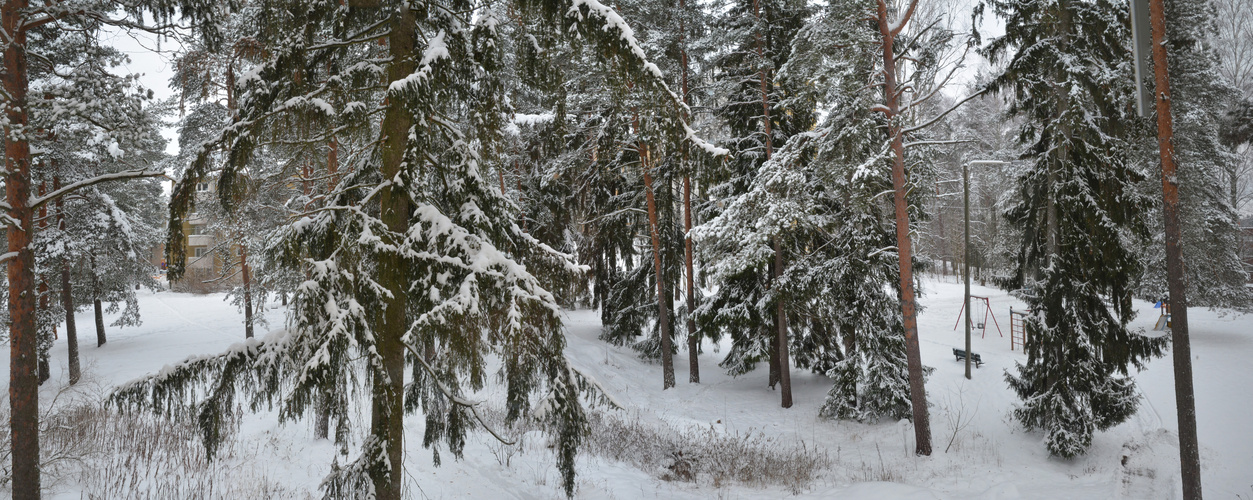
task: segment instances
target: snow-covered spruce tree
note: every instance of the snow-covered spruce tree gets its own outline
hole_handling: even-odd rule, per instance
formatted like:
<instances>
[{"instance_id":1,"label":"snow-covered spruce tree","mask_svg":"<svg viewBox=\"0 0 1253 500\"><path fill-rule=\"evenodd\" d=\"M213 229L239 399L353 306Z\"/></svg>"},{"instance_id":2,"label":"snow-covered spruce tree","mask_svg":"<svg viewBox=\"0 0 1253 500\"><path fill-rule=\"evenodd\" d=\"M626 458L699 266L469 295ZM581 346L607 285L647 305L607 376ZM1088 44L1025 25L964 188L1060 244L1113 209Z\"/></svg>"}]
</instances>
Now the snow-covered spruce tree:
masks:
<instances>
[{"instance_id":1,"label":"snow-covered spruce tree","mask_svg":"<svg viewBox=\"0 0 1253 500\"><path fill-rule=\"evenodd\" d=\"M642 102L632 79L593 64L598 55L584 47L564 47L557 37L524 25L531 42L517 45L518 59L536 62L533 69L523 69L521 77L528 85L513 102L519 111L514 118L521 134L511 162L512 172L503 177L517 177L517 196L523 208L524 228L540 240L573 251L591 268L604 325L601 338L617 345L629 345L645 358L662 361L664 387L673 379L673 346L664 350L662 332L675 323L672 285L678 282L680 246L672 197L673 163L669 152L678 150L640 143L648 126L646 114L640 123ZM620 6L628 17L648 20L645 30L668 18L655 2L631 2ZM660 68L671 67L667 57L657 59ZM646 38L640 45L651 54L653 48ZM656 252L651 228L658 227Z\"/></svg>"},{"instance_id":2,"label":"snow-covered spruce tree","mask_svg":"<svg viewBox=\"0 0 1253 500\"><path fill-rule=\"evenodd\" d=\"M648 63L625 22L611 9L595 1L523 3L472 2L383 2L378 8L334 3L264 4L256 37L266 43L269 56L238 82L239 116L215 143L206 144L173 193L170 230L171 274L183 271L182 220L192 209L195 185L217 170L220 201L230 209L240 191L243 170L257 150L275 142L324 142L332 130L343 148L342 179L329 204L294 217L267 251L272 264L308 270L292 307L291 328L216 356L191 359L159 375L119 388L113 401L189 416L195 413L211 453L222 439L221 426L234 407L236 389L246 389L252 405L276 404L283 420L301 417L324 392L337 395L330 408L341 442L347 439L349 396L371 397L371 424L360 455L332 472L323 484L327 497L402 498L405 413L421 411L426 417L424 446L446 444L455 457L460 455L467 430L476 424L476 404L468 399L488 382L490 355L500 360L509 422L531 415L550 424L565 492L574 493L574 456L587 426L579 396L592 387L566 363L555 298L540 285L539 277L580 271L569 258L529 236L516 224L517 212L485 173L501 167L504 125L511 112L501 61L508 7L539 20L540 27L595 49L625 79L630 76L652 110L645 127L660 144L699 143L680 120L680 101L667 89L656 66ZM221 165L210 161L218 143L230 151ZM265 38L266 33L302 33L297 37ZM406 365L412 369L411 384L404 384Z\"/></svg>"},{"instance_id":3,"label":"snow-covered spruce tree","mask_svg":"<svg viewBox=\"0 0 1253 500\"><path fill-rule=\"evenodd\" d=\"M823 121L812 131L793 136L778 154L778 164L800 173L806 181L792 192L807 210L794 227L809 226L806 236L789 250L798 256L785 273L783 287L795 299L795 352L798 367L829 375L835 382L819 412L825 416L865 421L910 418L911 412L903 330L898 300L898 271L895 256L882 250L894 246L891 206L879 195L891 189L883 119L871 110L877 93L866 85L878 68L876 34L861 18L873 5L871 1L834 2L814 14L793 43L792 57L780 72L784 81L811 82L815 85L799 85L798 100L814 102L827 112Z\"/></svg>"},{"instance_id":4,"label":"snow-covered spruce tree","mask_svg":"<svg viewBox=\"0 0 1253 500\"><path fill-rule=\"evenodd\" d=\"M1231 179L1241 160L1231 148L1219 139L1224 111L1241 96L1238 90L1219 74L1213 49L1207 44L1213 28L1213 13L1208 2L1166 2L1169 59L1175 151L1180 189L1180 212L1188 305L1235 308L1253 308L1253 291L1245 286L1248 276L1238 254L1241 236L1230 193ZM1145 251L1145 276L1137 292L1141 296L1154 299L1167 296L1164 224L1161 210L1153 209L1146 212L1154 237ZM1160 192L1159 179L1151 175L1143 185L1147 197ZM1145 148L1144 164L1157 165L1156 148Z\"/></svg>"},{"instance_id":5,"label":"snow-covered spruce tree","mask_svg":"<svg viewBox=\"0 0 1253 500\"><path fill-rule=\"evenodd\" d=\"M777 70L787 62L792 41L810 13L805 3L789 0L732 1L718 9L724 12L711 31L711 40L703 43L720 48L712 55L711 76L717 89L713 101L722 104L714 113L725 121L728 148L735 153L718 171L708 171L705 176L709 196L717 202L705 206L704 226L710 226L723 209L748 193L761 167L790 136L809 129L813 122L812 105L792 111L783 104L795 90L777 81ZM715 339L730 336L733 345L720 365L733 375L748 373L763 359L770 365L769 384L772 388L781 381L783 355L779 341L788 328L779 322L787 316L769 287L786 255L775 262L775 251L752 253L750 261L726 262L728 246L701 251L704 260L724 268L714 272L716 291L704 299L694 312L697 326ZM784 386L784 407L790 406L790 386ZM699 231L706 235L723 230L706 228Z\"/></svg>"},{"instance_id":6,"label":"snow-covered spruce tree","mask_svg":"<svg viewBox=\"0 0 1253 500\"><path fill-rule=\"evenodd\" d=\"M1032 274L1038 279L1040 294L1028 302L1034 312L1027 320L1027 360L1005 379L1023 401L1013 414L1026 428L1043 430L1048 451L1068 459L1087 451L1094 433L1124 421L1135 412L1139 399L1127 370L1141 367L1147 358L1161 355L1166 340L1144 337L1126 327L1134 312L1130 298L1143 268L1137 253L1145 237L1144 212L1152 205L1134 186L1146 176L1128 157L1128 151L1145 132L1132 122L1126 5L1108 0L992 0L984 3L1005 20L1007 32L982 49L993 61L1004 64L1004 71L989 86L1010 99L1010 112L1026 119L1020 137L1034 166L1018 180L1021 202L1009 210L1008 219L1025 229L1017 282Z\"/></svg>"}]
</instances>

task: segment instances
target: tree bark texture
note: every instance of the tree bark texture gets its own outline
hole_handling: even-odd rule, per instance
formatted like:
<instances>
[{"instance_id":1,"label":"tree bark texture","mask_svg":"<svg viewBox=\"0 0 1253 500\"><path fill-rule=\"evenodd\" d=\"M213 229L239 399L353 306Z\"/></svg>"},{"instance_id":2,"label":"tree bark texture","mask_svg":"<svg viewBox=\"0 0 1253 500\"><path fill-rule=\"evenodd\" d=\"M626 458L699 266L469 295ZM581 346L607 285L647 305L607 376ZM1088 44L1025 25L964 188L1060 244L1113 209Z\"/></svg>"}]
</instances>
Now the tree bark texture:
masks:
<instances>
[{"instance_id":1,"label":"tree bark texture","mask_svg":"<svg viewBox=\"0 0 1253 500\"><path fill-rule=\"evenodd\" d=\"M781 406L788 409L793 405L793 401L790 380L789 343L788 338L788 324L782 290L776 289L777 303L777 338L779 371L781 394ZM774 283L777 288L780 284L784 267L783 253L780 242L781 236L774 237L775 270Z\"/></svg>"},{"instance_id":2,"label":"tree bark texture","mask_svg":"<svg viewBox=\"0 0 1253 500\"><path fill-rule=\"evenodd\" d=\"M38 338L38 311L46 311L50 307L49 296L48 278L46 274L36 276L37 283L36 292L38 299L35 323L36 333L36 348L38 355L38 379L40 385L50 379L50 356L47 350L40 348ZM47 213L46 204L39 208L37 216L39 232L45 230L47 226ZM41 182L38 187L38 195L42 197L46 194L46 184ZM56 331L54 326L53 332L55 340Z\"/></svg>"},{"instance_id":3,"label":"tree bark texture","mask_svg":"<svg viewBox=\"0 0 1253 500\"><path fill-rule=\"evenodd\" d=\"M28 86L27 74L26 35L20 24L24 16L19 13L28 6L27 0L10 0L0 5L0 26L11 39L4 47L4 70L0 78L8 98L4 111L8 125L4 128L5 162L6 175L5 184L6 196L10 206L7 214L15 223L6 228L8 252L15 255L7 264L7 275L9 286L10 338L10 381L9 390L13 499L18 500L34 500L40 498L40 479L39 461L37 345L35 316L34 257L30 244L33 231L33 213L28 203L31 191L30 146L26 137L28 120L26 101Z\"/></svg>"},{"instance_id":4,"label":"tree bark texture","mask_svg":"<svg viewBox=\"0 0 1253 500\"><path fill-rule=\"evenodd\" d=\"M700 343L700 337L696 329L694 318L695 303L694 298L693 254L693 243L689 234L692 228L691 187L690 173L685 173L683 180L683 195L685 239L685 266L687 319L686 323L688 338L689 364L689 383L700 383L698 354ZM689 62L686 47L686 19L687 13L686 0L679 0L680 19L679 28L679 37L681 68L681 91L684 104L690 106L689 77ZM684 165L689 168L688 155L685 149L684 156Z\"/></svg>"},{"instance_id":5,"label":"tree bark texture","mask_svg":"<svg viewBox=\"0 0 1253 500\"><path fill-rule=\"evenodd\" d=\"M104 345L107 341L103 316L102 303L100 298L102 293L100 287L99 279L96 273L96 265L94 254L90 256L90 268L92 272L93 286L93 302L95 322L97 337L97 347Z\"/></svg>"},{"instance_id":6,"label":"tree bark texture","mask_svg":"<svg viewBox=\"0 0 1253 500\"><path fill-rule=\"evenodd\" d=\"M662 265L661 250L656 202L653 190L653 181L647 147L641 143L639 149L645 184L645 191L648 211L649 227L654 257L655 277L657 284L661 354L663 369L663 390L676 386L675 381L668 309L666 287Z\"/></svg>"},{"instance_id":7,"label":"tree bark texture","mask_svg":"<svg viewBox=\"0 0 1253 500\"><path fill-rule=\"evenodd\" d=\"M1202 500L1202 488L1189 334L1186 293L1179 213L1179 191L1173 141L1173 130L1167 60L1164 0L1150 0L1150 21L1152 36L1152 55L1155 72L1156 108L1159 150L1162 168L1162 177L1168 286L1170 296L1172 344L1179 433L1180 461L1183 497L1187 500Z\"/></svg>"},{"instance_id":8,"label":"tree bark texture","mask_svg":"<svg viewBox=\"0 0 1253 500\"><path fill-rule=\"evenodd\" d=\"M70 275L69 259L63 256L61 270L61 297L66 318L67 349L68 359L69 382L72 386L77 383L81 377L80 361L74 312L75 313ZM56 208L58 229L63 232L66 230L66 223L64 219L64 201L59 198L55 201ZM54 177L53 190L59 190L61 186L59 177Z\"/></svg>"},{"instance_id":9,"label":"tree bark texture","mask_svg":"<svg viewBox=\"0 0 1253 500\"><path fill-rule=\"evenodd\" d=\"M246 338L254 338L254 323L252 302L250 269L247 260L247 248L241 242L239 251L243 285L245 324L245 334Z\"/></svg>"},{"instance_id":10,"label":"tree bark texture","mask_svg":"<svg viewBox=\"0 0 1253 500\"><path fill-rule=\"evenodd\" d=\"M911 402L916 442L916 454L929 456L932 451L930 425L919 346L916 302L912 264L912 243L910 233L910 221L906 196L908 191L904 162L904 145L899 113L899 88L896 78L894 38L907 23L917 4L917 0L912 0L907 10L893 27L889 20L886 0L878 0L877 22L880 31L884 61L885 94L893 161L892 176L895 195L896 233L899 259L901 304L904 328Z\"/></svg>"},{"instance_id":11,"label":"tree bark texture","mask_svg":"<svg viewBox=\"0 0 1253 500\"><path fill-rule=\"evenodd\" d=\"M93 301L96 328L98 347L99 347L105 344L107 340L104 325L102 305L100 298Z\"/></svg>"},{"instance_id":12,"label":"tree bark texture","mask_svg":"<svg viewBox=\"0 0 1253 500\"><path fill-rule=\"evenodd\" d=\"M405 282L407 274L404 260L394 252L384 252L379 257L379 272L376 279L391 296L385 299L376 337L377 359L372 371L371 437L378 442L388 467L371 469L371 477L378 500L401 500L403 479L403 388L404 348L401 337L407 330ZM386 180L394 179L400 171L413 118L398 99L389 100L381 126L382 142L382 177ZM392 19L388 41L392 62L388 67L388 81L398 81L410 75L416 66L413 59L415 52L414 14L409 8L400 8ZM408 231L410 210L407 195L403 187L392 185L380 192L380 218L393 237L399 237Z\"/></svg>"}]
</instances>

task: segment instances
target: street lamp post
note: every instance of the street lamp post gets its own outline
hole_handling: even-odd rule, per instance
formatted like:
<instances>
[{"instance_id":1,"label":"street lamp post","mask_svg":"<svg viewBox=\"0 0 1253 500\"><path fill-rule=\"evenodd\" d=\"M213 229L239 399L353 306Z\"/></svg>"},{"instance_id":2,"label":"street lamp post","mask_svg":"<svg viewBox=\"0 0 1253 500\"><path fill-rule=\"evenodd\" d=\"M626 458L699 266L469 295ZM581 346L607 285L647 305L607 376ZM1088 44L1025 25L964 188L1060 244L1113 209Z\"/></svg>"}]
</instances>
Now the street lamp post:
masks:
<instances>
[{"instance_id":1,"label":"street lamp post","mask_svg":"<svg viewBox=\"0 0 1253 500\"><path fill-rule=\"evenodd\" d=\"M974 160L963 165L964 215L964 247L963 264L964 286L965 336L965 377L971 380L971 360L973 356L971 342L970 265L970 226L969 185L969 167L973 165L1003 165L1007 162L990 160Z\"/></svg>"}]
</instances>

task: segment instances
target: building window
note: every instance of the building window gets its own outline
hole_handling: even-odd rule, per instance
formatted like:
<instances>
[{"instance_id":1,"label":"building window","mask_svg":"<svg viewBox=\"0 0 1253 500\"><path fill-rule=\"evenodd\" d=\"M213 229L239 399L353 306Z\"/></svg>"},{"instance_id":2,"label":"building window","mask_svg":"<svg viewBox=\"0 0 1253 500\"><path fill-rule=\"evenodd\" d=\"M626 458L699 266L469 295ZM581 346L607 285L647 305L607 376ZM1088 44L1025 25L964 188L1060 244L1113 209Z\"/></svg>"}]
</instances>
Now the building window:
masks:
<instances>
[{"instance_id":1,"label":"building window","mask_svg":"<svg viewBox=\"0 0 1253 500\"><path fill-rule=\"evenodd\" d=\"M196 184L196 190L199 192L208 192L209 190L209 184L206 182L201 182Z\"/></svg>"},{"instance_id":2,"label":"building window","mask_svg":"<svg viewBox=\"0 0 1253 500\"><path fill-rule=\"evenodd\" d=\"M193 247L193 251L194 257L199 258L203 257L208 254L208 247Z\"/></svg>"},{"instance_id":3,"label":"building window","mask_svg":"<svg viewBox=\"0 0 1253 500\"><path fill-rule=\"evenodd\" d=\"M208 233L206 224L192 224L190 228L190 235L207 235Z\"/></svg>"}]
</instances>

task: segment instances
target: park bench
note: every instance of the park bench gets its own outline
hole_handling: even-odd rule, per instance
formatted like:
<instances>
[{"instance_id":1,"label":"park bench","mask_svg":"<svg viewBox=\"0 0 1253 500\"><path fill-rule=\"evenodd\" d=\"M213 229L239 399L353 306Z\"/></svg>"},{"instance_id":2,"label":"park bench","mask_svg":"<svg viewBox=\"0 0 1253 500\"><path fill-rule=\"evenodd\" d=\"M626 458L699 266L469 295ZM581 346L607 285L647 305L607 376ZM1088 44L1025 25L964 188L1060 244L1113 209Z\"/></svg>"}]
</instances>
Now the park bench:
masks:
<instances>
[{"instance_id":1,"label":"park bench","mask_svg":"<svg viewBox=\"0 0 1253 500\"><path fill-rule=\"evenodd\" d=\"M957 348L953 348L953 354L957 361L962 361L967 355L966 351ZM980 367L982 361L980 355L976 353L972 353L970 357L971 361L977 366L975 367Z\"/></svg>"}]
</instances>

